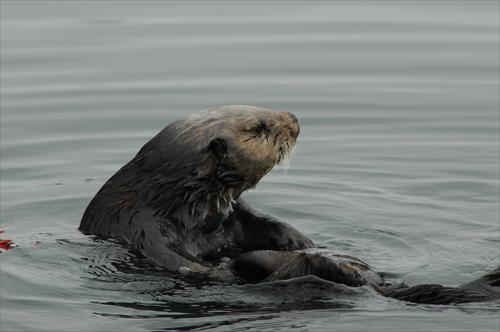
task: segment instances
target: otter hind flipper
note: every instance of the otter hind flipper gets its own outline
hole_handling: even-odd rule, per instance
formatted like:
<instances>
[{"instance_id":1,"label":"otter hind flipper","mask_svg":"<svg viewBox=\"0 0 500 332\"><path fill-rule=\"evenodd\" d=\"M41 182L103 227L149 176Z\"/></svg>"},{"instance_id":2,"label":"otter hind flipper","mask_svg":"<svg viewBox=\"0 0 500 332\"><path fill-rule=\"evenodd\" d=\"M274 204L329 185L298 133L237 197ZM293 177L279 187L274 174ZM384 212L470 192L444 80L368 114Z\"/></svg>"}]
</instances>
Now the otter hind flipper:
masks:
<instances>
[{"instance_id":1,"label":"otter hind flipper","mask_svg":"<svg viewBox=\"0 0 500 332\"><path fill-rule=\"evenodd\" d=\"M379 290L385 296L390 297L410 302L424 304L456 304L474 302L482 302L496 299L500 299L500 266L494 270L475 280L457 287L450 287L434 284L423 284L410 287L405 285L401 285Z\"/></svg>"},{"instance_id":2,"label":"otter hind flipper","mask_svg":"<svg viewBox=\"0 0 500 332\"><path fill-rule=\"evenodd\" d=\"M258 250L241 254L231 262L231 267L233 271L247 282L260 282L264 280L278 269L283 260L288 256L292 255L292 252L264 250Z\"/></svg>"},{"instance_id":3,"label":"otter hind flipper","mask_svg":"<svg viewBox=\"0 0 500 332\"><path fill-rule=\"evenodd\" d=\"M422 284L410 287L403 285L395 287L386 288L381 290L382 295L404 301L421 304L440 304L440 305L490 301L492 298L482 293L456 287L450 287L434 284Z\"/></svg>"},{"instance_id":4,"label":"otter hind flipper","mask_svg":"<svg viewBox=\"0 0 500 332\"><path fill-rule=\"evenodd\" d=\"M500 265L495 270L491 271L483 276L471 282L458 286L463 289L475 291L486 295L494 299L500 299Z\"/></svg>"},{"instance_id":5,"label":"otter hind flipper","mask_svg":"<svg viewBox=\"0 0 500 332\"><path fill-rule=\"evenodd\" d=\"M265 280L268 281L274 281L284 279L289 279L309 275L314 275L323 279L353 287L358 287L368 283L366 279L356 270L346 264L332 260L319 254L297 253L294 257L283 264Z\"/></svg>"},{"instance_id":6,"label":"otter hind flipper","mask_svg":"<svg viewBox=\"0 0 500 332\"><path fill-rule=\"evenodd\" d=\"M337 283L353 287L357 287L373 283L375 278L378 284L381 280L378 276L374 278L374 272L369 270L344 256L334 255L327 256L320 253L315 253L299 251L279 251L263 250L245 253L236 258L232 264L232 269L242 278L250 282L273 281L291 279L310 275L314 275L320 278Z\"/></svg>"}]
</instances>

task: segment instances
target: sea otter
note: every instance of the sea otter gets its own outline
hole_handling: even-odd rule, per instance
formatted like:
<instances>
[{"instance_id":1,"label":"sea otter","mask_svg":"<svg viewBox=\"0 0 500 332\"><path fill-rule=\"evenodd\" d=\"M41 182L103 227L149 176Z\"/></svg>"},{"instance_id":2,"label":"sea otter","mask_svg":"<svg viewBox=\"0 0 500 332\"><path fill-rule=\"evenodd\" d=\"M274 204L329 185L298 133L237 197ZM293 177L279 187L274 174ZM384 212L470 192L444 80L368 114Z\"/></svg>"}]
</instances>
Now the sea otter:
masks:
<instances>
[{"instance_id":1,"label":"sea otter","mask_svg":"<svg viewBox=\"0 0 500 332\"><path fill-rule=\"evenodd\" d=\"M256 186L260 179L276 165L286 159L293 148L300 131L298 120L292 113L275 111L253 106L236 105L217 108L193 114L170 124L143 146L134 158L109 179L91 201L82 218L80 229L83 233L96 235L103 238L113 238L138 251L165 268L183 273L204 273L216 279L235 282L257 282L278 280L310 275L354 287L370 285L384 295L419 303L456 303L492 299L490 295L480 291L434 285L388 287L380 276L371 270L367 264L353 257L333 254L327 251L318 251L311 240L289 225L273 217L255 211L240 197L243 192ZM480 286L495 287L500 279L498 270L482 281L478 281Z\"/></svg>"},{"instance_id":2,"label":"sea otter","mask_svg":"<svg viewBox=\"0 0 500 332\"><path fill-rule=\"evenodd\" d=\"M243 192L256 186L260 179L276 165L286 159L295 144L300 128L295 115L287 112L274 112L268 109L250 106L226 106L190 115L169 125L142 147L136 156L107 181L91 201L82 218L80 229L83 233L116 239L143 253L161 265L173 271L180 269L196 272L209 271L221 257L235 257L240 253L256 250L294 250L312 247L313 242L289 225L274 218L254 211L239 197Z\"/></svg>"}]
</instances>

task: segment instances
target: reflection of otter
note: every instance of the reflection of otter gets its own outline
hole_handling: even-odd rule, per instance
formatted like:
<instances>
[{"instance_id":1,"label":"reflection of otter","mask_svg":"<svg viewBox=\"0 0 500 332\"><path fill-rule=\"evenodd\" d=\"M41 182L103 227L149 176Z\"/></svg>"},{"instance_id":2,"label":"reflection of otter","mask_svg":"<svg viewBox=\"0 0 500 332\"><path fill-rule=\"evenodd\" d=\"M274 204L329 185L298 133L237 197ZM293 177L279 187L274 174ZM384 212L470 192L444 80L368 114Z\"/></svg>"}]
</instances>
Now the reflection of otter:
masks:
<instances>
[{"instance_id":1,"label":"reflection of otter","mask_svg":"<svg viewBox=\"0 0 500 332\"><path fill-rule=\"evenodd\" d=\"M313 247L313 243L290 226L275 219L255 212L239 198L242 192L256 186L259 180L277 164L286 158L294 145L299 132L299 124L294 115L251 106L228 106L194 114L169 125L146 144L132 160L109 179L87 207L80 226L82 232L120 240L171 270L209 271L214 263L222 257L234 257L240 253L258 249L291 250Z\"/></svg>"},{"instance_id":2,"label":"reflection of otter","mask_svg":"<svg viewBox=\"0 0 500 332\"><path fill-rule=\"evenodd\" d=\"M133 159L110 178L93 199L85 211L80 227L81 232L119 240L170 270L182 272L205 272L218 279L253 282L271 281L311 275L352 287L369 285L384 295L417 303L456 303L487 300L500 295L500 271L496 271L476 281L459 288L428 285L390 287L363 262L353 257L303 249L312 248L313 242L287 224L253 210L239 197L245 190L255 187L259 180L277 164L286 158L294 145L299 132L298 120L291 113L277 112L251 106L228 106L194 114L169 125L145 145ZM233 259L222 269L218 267L222 257Z\"/></svg>"}]
</instances>

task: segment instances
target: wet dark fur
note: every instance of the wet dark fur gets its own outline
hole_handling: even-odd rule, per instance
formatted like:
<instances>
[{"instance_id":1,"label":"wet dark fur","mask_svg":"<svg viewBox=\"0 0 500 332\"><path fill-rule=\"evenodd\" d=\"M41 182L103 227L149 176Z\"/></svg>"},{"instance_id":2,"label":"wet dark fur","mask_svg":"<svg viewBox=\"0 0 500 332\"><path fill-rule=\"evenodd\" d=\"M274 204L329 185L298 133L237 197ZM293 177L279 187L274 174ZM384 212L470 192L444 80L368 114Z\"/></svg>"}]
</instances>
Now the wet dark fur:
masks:
<instances>
[{"instance_id":1,"label":"wet dark fur","mask_svg":"<svg viewBox=\"0 0 500 332\"><path fill-rule=\"evenodd\" d=\"M255 186L262 176L285 157L298 133L298 124L294 116L286 113L276 122L269 110L246 106L232 106L217 110L213 113L196 115L174 122L147 143L134 158L109 179L91 201L83 216L80 229L83 233L116 239L172 271L179 271L184 267L193 272L203 272L216 279L234 282L266 282L311 275L352 287L369 285L385 296L418 303L446 304L488 300L500 297L500 269L461 287L445 287L438 285L390 286L365 263L354 257L333 254L327 251L293 251L314 247L312 241L287 224L251 209L240 197L244 191ZM257 142L252 153L242 155L240 145L253 140ZM277 156L254 160L251 155L269 151L264 149L274 149ZM226 268L219 268L222 257L229 257L231 261ZM248 138L238 141L232 139L241 134ZM237 132L232 128L248 122L248 126L243 126ZM297 128L287 129L287 120ZM294 130L287 139L282 139L290 130Z\"/></svg>"},{"instance_id":2,"label":"wet dark fur","mask_svg":"<svg viewBox=\"0 0 500 332\"><path fill-rule=\"evenodd\" d=\"M284 153L293 145L298 132L297 118L288 113L279 113L259 108L243 106L233 106L191 116L174 122L145 144L135 157L108 180L92 200L84 213L80 227L82 233L117 239L135 250L139 250L158 263L174 271L184 266L193 271L210 271L221 257L234 257L243 252L262 249L291 250L313 247L312 241L288 225L270 216L260 214L253 210L239 197L243 191L254 187L263 175L284 157ZM255 153L244 154L246 147L257 149ZM249 159L260 152L265 153L264 158ZM233 131L235 126L241 126L240 131ZM240 134L247 143L241 143Z\"/></svg>"}]
</instances>

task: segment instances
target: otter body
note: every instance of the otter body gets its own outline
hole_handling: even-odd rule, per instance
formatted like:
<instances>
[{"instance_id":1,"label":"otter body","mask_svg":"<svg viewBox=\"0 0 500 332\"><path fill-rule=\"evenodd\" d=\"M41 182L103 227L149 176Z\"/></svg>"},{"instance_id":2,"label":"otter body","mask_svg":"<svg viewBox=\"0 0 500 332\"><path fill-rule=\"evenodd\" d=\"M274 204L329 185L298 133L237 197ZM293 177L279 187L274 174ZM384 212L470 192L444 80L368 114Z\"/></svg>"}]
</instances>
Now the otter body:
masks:
<instances>
[{"instance_id":1,"label":"otter body","mask_svg":"<svg viewBox=\"0 0 500 332\"><path fill-rule=\"evenodd\" d=\"M441 304L491 300L499 297L500 273L499 269L473 282L457 288L436 285L392 286L385 284L383 278L369 268L367 264L356 258L316 249L312 241L291 226L271 216L262 214L252 209L240 197L243 192L256 186L261 178L286 158L294 146L300 130L298 122L293 114L251 106L227 106L193 114L172 123L144 145L135 157L108 180L91 201L82 218L80 229L83 233L117 240L172 271L205 273L215 279L234 282L267 282L311 275L352 287L371 286L383 295L412 302Z\"/></svg>"},{"instance_id":2,"label":"otter body","mask_svg":"<svg viewBox=\"0 0 500 332\"><path fill-rule=\"evenodd\" d=\"M273 111L253 106L228 106L190 115L169 125L147 143L133 159L108 180L92 200L84 213L80 227L83 233L116 239L147 256L168 269L175 271L184 266L195 272L210 270L221 257L234 257L241 253L253 250L293 250L313 247L312 241L288 225L272 217L261 214L250 208L240 197L241 193L255 186L262 177L285 158L293 147L300 130L297 119L290 113Z\"/></svg>"}]
</instances>

